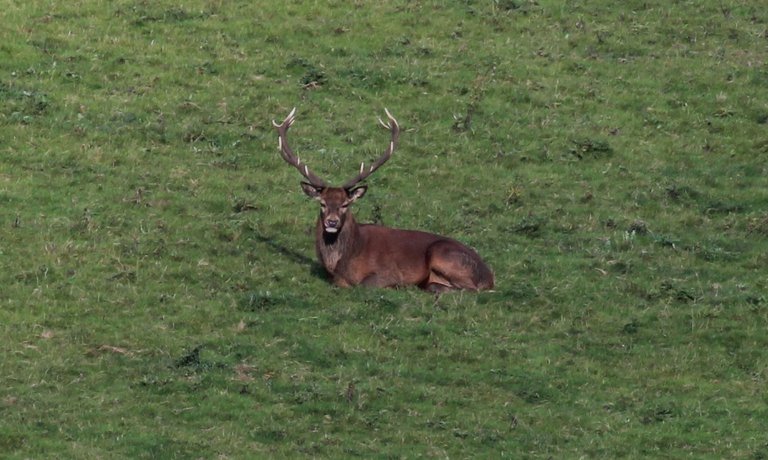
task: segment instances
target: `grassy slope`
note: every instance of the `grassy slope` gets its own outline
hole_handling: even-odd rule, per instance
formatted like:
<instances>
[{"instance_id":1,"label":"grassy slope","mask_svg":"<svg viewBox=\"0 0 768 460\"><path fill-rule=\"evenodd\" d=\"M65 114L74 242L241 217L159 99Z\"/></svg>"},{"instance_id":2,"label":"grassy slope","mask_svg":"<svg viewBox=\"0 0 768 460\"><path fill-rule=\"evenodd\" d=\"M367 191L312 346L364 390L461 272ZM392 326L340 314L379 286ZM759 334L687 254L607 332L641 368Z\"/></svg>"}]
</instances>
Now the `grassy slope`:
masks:
<instances>
[{"instance_id":1,"label":"grassy slope","mask_svg":"<svg viewBox=\"0 0 768 460\"><path fill-rule=\"evenodd\" d=\"M290 2L32 2L5 7L0 36L0 332L0 449L12 457L241 457L253 455L376 456L610 457L669 456L761 458L768 454L766 386L768 229L766 178L768 104L767 14L749 2L515 2L501 1L356 3ZM406 128L395 158L371 180L371 191L357 208L359 219L450 234L476 247L498 274L496 293L446 295L438 301L416 290L337 290L317 273L309 231L316 208L299 193L297 173L279 160L270 119L283 117L294 104L300 108L293 145L321 173L339 182L383 148L387 134L375 127L375 116L388 106Z\"/></svg>"}]
</instances>

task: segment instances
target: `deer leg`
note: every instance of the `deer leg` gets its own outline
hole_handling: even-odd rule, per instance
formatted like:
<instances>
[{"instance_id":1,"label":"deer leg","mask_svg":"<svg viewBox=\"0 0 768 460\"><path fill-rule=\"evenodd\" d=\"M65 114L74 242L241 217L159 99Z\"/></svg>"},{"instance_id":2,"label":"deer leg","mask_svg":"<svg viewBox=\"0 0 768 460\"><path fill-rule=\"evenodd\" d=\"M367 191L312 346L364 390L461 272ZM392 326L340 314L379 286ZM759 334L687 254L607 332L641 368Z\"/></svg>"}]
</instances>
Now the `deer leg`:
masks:
<instances>
[{"instance_id":1,"label":"deer leg","mask_svg":"<svg viewBox=\"0 0 768 460\"><path fill-rule=\"evenodd\" d=\"M418 285L420 288L438 295L441 293L457 289L448 279L440 273L432 270L430 270L428 277Z\"/></svg>"},{"instance_id":2,"label":"deer leg","mask_svg":"<svg viewBox=\"0 0 768 460\"><path fill-rule=\"evenodd\" d=\"M347 280L341 277L335 276L333 279L333 284L338 287L343 288L347 288L352 286Z\"/></svg>"},{"instance_id":3,"label":"deer leg","mask_svg":"<svg viewBox=\"0 0 768 460\"><path fill-rule=\"evenodd\" d=\"M462 246L455 242L446 240L436 242L428 250L428 263L431 274L425 284L429 290L437 289L442 291L455 289L476 291L480 288L475 280L476 264L474 257L468 248Z\"/></svg>"}]
</instances>

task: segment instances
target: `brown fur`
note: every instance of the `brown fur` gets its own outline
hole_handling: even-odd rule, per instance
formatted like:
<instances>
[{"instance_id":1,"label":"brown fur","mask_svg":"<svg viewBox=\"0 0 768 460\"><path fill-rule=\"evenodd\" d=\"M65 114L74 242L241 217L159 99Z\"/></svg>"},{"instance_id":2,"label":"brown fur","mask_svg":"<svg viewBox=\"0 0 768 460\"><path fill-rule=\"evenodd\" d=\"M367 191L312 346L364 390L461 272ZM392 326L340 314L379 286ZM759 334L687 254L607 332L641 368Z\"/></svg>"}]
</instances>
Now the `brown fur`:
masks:
<instances>
[{"instance_id":1,"label":"brown fur","mask_svg":"<svg viewBox=\"0 0 768 460\"><path fill-rule=\"evenodd\" d=\"M319 261L332 277L334 284L344 287L358 285L378 287L391 287L415 285L423 289L438 292L461 289L474 291L492 289L494 284L493 274L475 251L453 239L421 231L395 229L372 224L358 224L347 207L366 192L364 186L348 191L341 188L317 188L304 183L304 192L321 202L322 208L316 227L316 250ZM327 231L329 221L338 220L338 231L332 234Z\"/></svg>"}]
</instances>

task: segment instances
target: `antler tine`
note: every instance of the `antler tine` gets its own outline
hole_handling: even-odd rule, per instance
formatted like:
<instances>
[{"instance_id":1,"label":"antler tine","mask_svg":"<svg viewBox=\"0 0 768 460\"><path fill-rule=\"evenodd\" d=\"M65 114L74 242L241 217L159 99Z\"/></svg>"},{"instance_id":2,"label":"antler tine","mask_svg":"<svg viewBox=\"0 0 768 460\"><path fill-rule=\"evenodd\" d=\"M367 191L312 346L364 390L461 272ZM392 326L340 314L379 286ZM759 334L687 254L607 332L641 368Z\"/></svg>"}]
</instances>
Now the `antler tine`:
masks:
<instances>
[{"instance_id":1,"label":"antler tine","mask_svg":"<svg viewBox=\"0 0 768 460\"><path fill-rule=\"evenodd\" d=\"M286 130L292 125L295 120L295 115L296 110L295 106L292 110L280 125L273 120L272 121L273 126L279 129L280 128L284 125L285 125Z\"/></svg>"},{"instance_id":2,"label":"antler tine","mask_svg":"<svg viewBox=\"0 0 768 460\"><path fill-rule=\"evenodd\" d=\"M386 129L391 130L392 128L391 124L393 124L397 127L399 128L399 126L397 126L397 122L388 110L388 109L384 108L385 112L390 123L384 123L380 117L378 119L379 122L382 127Z\"/></svg>"},{"instance_id":3,"label":"antler tine","mask_svg":"<svg viewBox=\"0 0 768 460\"><path fill-rule=\"evenodd\" d=\"M350 189L360 182L364 180L369 176L388 160L394 152L395 146L399 136L399 131L400 129L397 121L385 107L385 112L388 119L388 123L384 123L380 117L378 120L380 125L391 132L391 140L388 147L382 155L366 170L364 163L361 163L360 170L358 175L346 182L341 188Z\"/></svg>"},{"instance_id":4,"label":"antler tine","mask_svg":"<svg viewBox=\"0 0 768 460\"><path fill-rule=\"evenodd\" d=\"M302 163L300 158L294 155L287 142L287 131L295 121L296 107L291 111L281 124L276 123L273 119L272 123L278 132L278 146L280 150L281 156L285 161L296 168L308 181L312 185L316 187L326 187L325 182L310 170L306 164Z\"/></svg>"}]
</instances>

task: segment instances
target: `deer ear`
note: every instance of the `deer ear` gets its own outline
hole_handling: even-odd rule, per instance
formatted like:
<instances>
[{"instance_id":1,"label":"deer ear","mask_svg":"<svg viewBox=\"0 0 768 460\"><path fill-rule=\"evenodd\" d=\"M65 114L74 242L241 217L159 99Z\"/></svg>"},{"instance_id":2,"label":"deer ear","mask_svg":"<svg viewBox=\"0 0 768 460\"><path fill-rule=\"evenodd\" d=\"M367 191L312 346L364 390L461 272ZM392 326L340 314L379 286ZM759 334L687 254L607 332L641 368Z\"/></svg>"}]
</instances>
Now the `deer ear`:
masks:
<instances>
[{"instance_id":1,"label":"deer ear","mask_svg":"<svg viewBox=\"0 0 768 460\"><path fill-rule=\"evenodd\" d=\"M304 193L308 196L315 199L319 199L323 189L322 187L318 187L306 182L301 182L301 186Z\"/></svg>"},{"instance_id":2,"label":"deer ear","mask_svg":"<svg viewBox=\"0 0 768 460\"><path fill-rule=\"evenodd\" d=\"M363 197L367 190L367 185L362 185L346 191L349 197L350 202L353 202L358 199L362 197Z\"/></svg>"}]
</instances>

